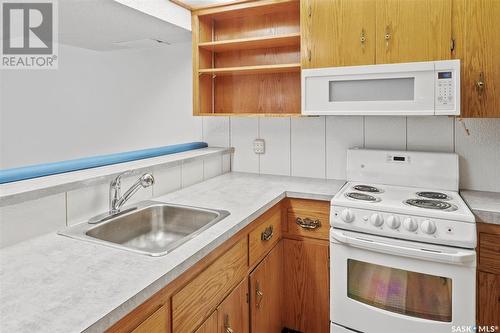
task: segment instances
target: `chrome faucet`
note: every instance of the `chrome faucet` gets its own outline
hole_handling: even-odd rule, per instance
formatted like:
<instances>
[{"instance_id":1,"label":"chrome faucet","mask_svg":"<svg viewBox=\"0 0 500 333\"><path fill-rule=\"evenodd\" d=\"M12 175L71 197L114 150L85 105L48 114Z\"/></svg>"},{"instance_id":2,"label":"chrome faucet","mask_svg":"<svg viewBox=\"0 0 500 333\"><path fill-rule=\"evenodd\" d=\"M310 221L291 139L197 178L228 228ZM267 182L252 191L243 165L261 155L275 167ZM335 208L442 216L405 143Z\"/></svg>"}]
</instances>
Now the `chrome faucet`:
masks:
<instances>
[{"instance_id":1,"label":"chrome faucet","mask_svg":"<svg viewBox=\"0 0 500 333\"><path fill-rule=\"evenodd\" d=\"M121 193L121 177L129 172L126 172L119 175L110 183L109 194L109 215L112 215L118 213L123 205L141 188L146 188L152 186L154 183L154 177L150 173L146 173L141 176L122 196Z\"/></svg>"}]
</instances>

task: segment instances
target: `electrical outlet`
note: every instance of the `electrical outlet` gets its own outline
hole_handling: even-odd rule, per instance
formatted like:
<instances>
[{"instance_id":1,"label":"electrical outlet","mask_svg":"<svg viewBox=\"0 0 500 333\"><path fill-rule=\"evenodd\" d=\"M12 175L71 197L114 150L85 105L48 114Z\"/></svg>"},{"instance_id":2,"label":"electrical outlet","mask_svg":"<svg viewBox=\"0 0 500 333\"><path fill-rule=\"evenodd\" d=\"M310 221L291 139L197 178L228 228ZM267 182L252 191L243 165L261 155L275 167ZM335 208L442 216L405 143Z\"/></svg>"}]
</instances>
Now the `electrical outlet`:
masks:
<instances>
[{"instance_id":1,"label":"electrical outlet","mask_svg":"<svg viewBox=\"0 0 500 333\"><path fill-rule=\"evenodd\" d=\"M254 152L254 153L259 154L264 154L265 150L265 141L262 139L255 139L253 144Z\"/></svg>"}]
</instances>

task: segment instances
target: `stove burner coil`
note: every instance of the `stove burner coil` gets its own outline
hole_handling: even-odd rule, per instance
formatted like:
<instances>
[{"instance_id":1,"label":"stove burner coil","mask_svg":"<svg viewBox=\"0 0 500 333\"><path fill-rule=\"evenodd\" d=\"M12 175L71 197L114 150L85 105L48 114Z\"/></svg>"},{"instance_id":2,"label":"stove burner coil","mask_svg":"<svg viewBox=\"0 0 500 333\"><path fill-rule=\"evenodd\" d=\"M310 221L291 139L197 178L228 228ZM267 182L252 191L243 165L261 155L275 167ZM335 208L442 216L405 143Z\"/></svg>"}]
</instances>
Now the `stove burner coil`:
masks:
<instances>
[{"instance_id":1,"label":"stove burner coil","mask_svg":"<svg viewBox=\"0 0 500 333\"><path fill-rule=\"evenodd\" d=\"M348 198L356 200L366 201L371 202L375 202L379 200L375 197L374 196L363 193L353 192L349 192L345 194Z\"/></svg>"},{"instance_id":2,"label":"stove burner coil","mask_svg":"<svg viewBox=\"0 0 500 333\"><path fill-rule=\"evenodd\" d=\"M356 185L352 188L358 191L365 192L376 193L380 193L381 191L381 190L375 187L367 185Z\"/></svg>"},{"instance_id":3,"label":"stove burner coil","mask_svg":"<svg viewBox=\"0 0 500 333\"><path fill-rule=\"evenodd\" d=\"M456 210L456 207L452 206L450 203L438 200L420 199L409 199L404 202L409 205L413 206L426 209L445 210Z\"/></svg>"},{"instance_id":4,"label":"stove burner coil","mask_svg":"<svg viewBox=\"0 0 500 333\"><path fill-rule=\"evenodd\" d=\"M417 196L429 199L445 200L449 200L450 198L446 194L438 192L424 191L426 192L416 192Z\"/></svg>"}]
</instances>

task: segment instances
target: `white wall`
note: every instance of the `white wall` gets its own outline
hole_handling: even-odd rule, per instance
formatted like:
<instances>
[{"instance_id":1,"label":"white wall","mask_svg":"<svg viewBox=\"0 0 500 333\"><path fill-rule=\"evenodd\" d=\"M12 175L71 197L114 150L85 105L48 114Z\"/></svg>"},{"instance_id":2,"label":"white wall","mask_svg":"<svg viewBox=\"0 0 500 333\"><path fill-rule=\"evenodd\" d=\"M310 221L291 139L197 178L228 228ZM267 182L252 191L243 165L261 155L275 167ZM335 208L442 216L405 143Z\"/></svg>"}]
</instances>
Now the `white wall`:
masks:
<instances>
[{"instance_id":1,"label":"white wall","mask_svg":"<svg viewBox=\"0 0 500 333\"><path fill-rule=\"evenodd\" d=\"M306 118L297 117L289 118L244 118L212 117L203 119L203 139L213 146L234 146L235 151L232 167L233 171L325 178L345 179L346 149L352 147L457 152L460 156L461 188L489 191L500 191L500 119L467 119L463 120L471 135L467 135L461 122L450 117L344 117L330 116ZM262 155L254 155L252 145L254 138L263 138L266 143L266 153Z\"/></svg>"},{"instance_id":2,"label":"white wall","mask_svg":"<svg viewBox=\"0 0 500 333\"><path fill-rule=\"evenodd\" d=\"M58 70L23 71L19 70L1 71L0 132L1 151L0 168L8 168L39 163L43 163L185 142L201 140L201 119L192 117L191 91L192 87L191 64L191 43L185 43L155 49L100 52L60 45Z\"/></svg>"}]
</instances>

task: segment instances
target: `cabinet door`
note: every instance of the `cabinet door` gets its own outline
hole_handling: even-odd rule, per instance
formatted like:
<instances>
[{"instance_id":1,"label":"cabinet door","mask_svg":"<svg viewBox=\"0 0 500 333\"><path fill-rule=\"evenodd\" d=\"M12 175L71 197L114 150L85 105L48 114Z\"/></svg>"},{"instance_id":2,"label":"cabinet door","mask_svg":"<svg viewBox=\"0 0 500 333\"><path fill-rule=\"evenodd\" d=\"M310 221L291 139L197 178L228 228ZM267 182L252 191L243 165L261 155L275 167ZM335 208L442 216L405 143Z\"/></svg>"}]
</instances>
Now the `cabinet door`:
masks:
<instances>
[{"instance_id":1,"label":"cabinet door","mask_svg":"<svg viewBox=\"0 0 500 333\"><path fill-rule=\"evenodd\" d=\"M282 273L282 242L279 242L254 270L250 275L250 287L251 317L251 331L254 333L280 333L282 328L281 319L281 290L282 283L281 279Z\"/></svg>"},{"instance_id":2,"label":"cabinet door","mask_svg":"<svg viewBox=\"0 0 500 333\"><path fill-rule=\"evenodd\" d=\"M391 63L425 61L451 59L451 22L452 0L376 0L376 37L377 41L376 52L376 63Z\"/></svg>"},{"instance_id":3,"label":"cabinet door","mask_svg":"<svg viewBox=\"0 0 500 333\"><path fill-rule=\"evenodd\" d=\"M478 325L496 326L500 325L500 275L491 274L478 271L478 301Z\"/></svg>"},{"instance_id":4,"label":"cabinet door","mask_svg":"<svg viewBox=\"0 0 500 333\"><path fill-rule=\"evenodd\" d=\"M283 325L288 328L306 333L329 333L329 246L327 241L303 240L305 241L286 239L283 242L283 258L284 263L283 278L283 287L286 292L286 301L283 308Z\"/></svg>"},{"instance_id":5,"label":"cabinet door","mask_svg":"<svg viewBox=\"0 0 500 333\"><path fill-rule=\"evenodd\" d=\"M375 0L301 0L301 52L302 68L311 68L371 64L375 63Z\"/></svg>"},{"instance_id":6,"label":"cabinet door","mask_svg":"<svg viewBox=\"0 0 500 333\"><path fill-rule=\"evenodd\" d=\"M204 323L194 332L197 333L218 333L218 312L216 309L210 316L210 317L206 319Z\"/></svg>"},{"instance_id":7,"label":"cabinet door","mask_svg":"<svg viewBox=\"0 0 500 333\"><path fill-rule=\"evenodd\" d=\"M456 41L456 49L454 57L462 60L462 117L500 117L500 41L498 37L500 33L500 27L498 20L500 13L500 0L454 0L453 17L453 34Z\"/></svg>"},{"instance_id":8,"label":"cabinet door","mask_svg":"<svg viewBox=\"0 0 500 333\"><path fill-rule=\"evenodd\" d=\"M218 327L219 325L218 333L249 333L249 316L248 291L248 280L246 277L228 296L219 306L217 310L218 314Z\"/></svg>"},{"instance_id":9,"label":"cabinet door","mask_svg":"<svg viewBox=\"0 0 500 333\"><path fill-rule=\"evenodd\" d=\"M168 333L170 330L168 305L164 305L161 307L143 322L136 328L131 333Z\"/></svg>"}]
</instances>

